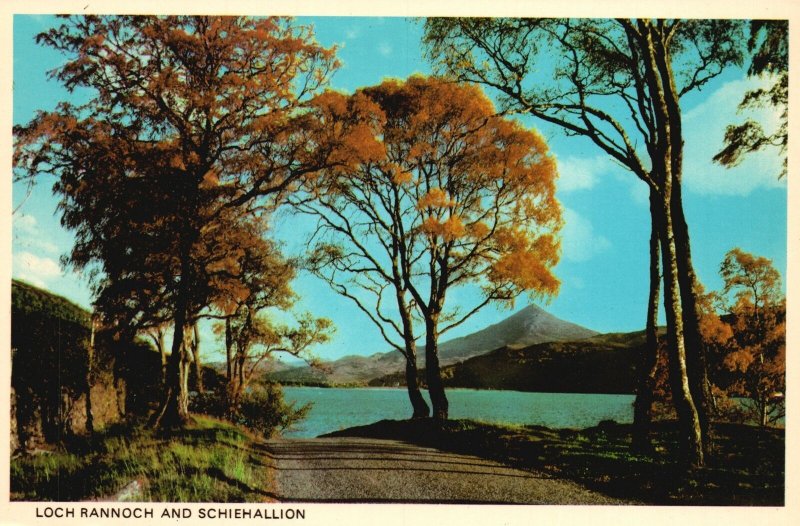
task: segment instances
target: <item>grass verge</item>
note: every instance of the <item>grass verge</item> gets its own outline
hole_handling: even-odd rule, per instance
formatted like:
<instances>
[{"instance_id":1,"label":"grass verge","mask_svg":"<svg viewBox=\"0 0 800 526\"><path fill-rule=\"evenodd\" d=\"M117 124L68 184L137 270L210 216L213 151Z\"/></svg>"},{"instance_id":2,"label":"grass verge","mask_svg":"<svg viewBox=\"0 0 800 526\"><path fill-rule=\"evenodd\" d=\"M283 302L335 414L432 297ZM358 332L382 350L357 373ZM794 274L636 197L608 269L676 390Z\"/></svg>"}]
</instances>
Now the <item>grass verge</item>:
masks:
<instances>
[{"instance_id":1,"label":"grass verge","mask_svg":"<svg viewBox=\"0 0 800 526\"><path fill-rule=\"evenodd\" d=\"M111 498L132 481L140 482L141 490L129 498L138 501L190 502L254 502L275 500L270 492L272 471L269 454L254 437L231 424L209 418L196 417L196 422L191 428L163 437L149 430L131 425L118 425L96 434L92 440L73 443L60 450L12 459L11 465L11 500L38 501L53 501L102 500Z\"/></svg>"},{"instance_id":2,"label":"grass verge","mask_svg":"<svg viewBox=\"0 0 800 526\"><path fill-rule=\"evenodd\" d=\"M611 497L644 504L784 506L785 441L783 429L762 429L746 425L720 424L715 426L715 454L705 468L688 472L677 459L677 430L674 423L659 423L653 435L655 450L652 454L636 454L631 451L630 426L607 422L585 430L551 429L539 426L506 426L466 420L435 421L434 420L385 421L332 433L328 436L353 436L399 440L452 452L469 454L498 461L514 467L532 470L554 477L572 480Z\"/></svg>"}]
</instances>

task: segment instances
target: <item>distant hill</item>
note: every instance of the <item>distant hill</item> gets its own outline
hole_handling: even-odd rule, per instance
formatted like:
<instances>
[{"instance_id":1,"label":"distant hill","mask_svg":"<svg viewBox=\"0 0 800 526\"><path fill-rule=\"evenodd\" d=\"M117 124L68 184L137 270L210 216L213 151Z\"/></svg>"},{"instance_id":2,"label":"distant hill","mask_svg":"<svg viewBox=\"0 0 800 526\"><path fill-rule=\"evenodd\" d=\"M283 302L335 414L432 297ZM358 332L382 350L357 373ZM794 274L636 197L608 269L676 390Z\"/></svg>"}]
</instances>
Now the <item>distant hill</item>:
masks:
<instances>
[{"instance_id":1,"label":"distant hill","mask_svg":"<svg viewBox=\"0 0 800 526\"><path fill-rule=\"evenodd\" d=\"M601 335L578 341L541 343L522 348L503 347L460 363L449 365L442 369L443 381L446 387L454 387L544 392L613 393L623 394L633 393L635 385L635 364L644 344L644 331L630 333L617 333ZM399 373L372 380L370 386L390 386L405 385L404 376ZM424 385L424 371L420 371L420 378Z\"/></svg>"},{"instance_id":2,"label":"distant hill","mask_svg":"<svg viewBox=\"0 0 800 526\"><path fill-rule=\"evenodd\" d=\"M481 355L503 346L518 348L549 341L568 341L589 338L599 333L556 317L535 305L530 305L502 321L466 336L447 341L441 344L439 350L441 365L448 365ZM372 380L397 373L401 375L404 368L404 358L399 352L386 352L365 356L347 356L335 361L325 362L322 369L315 369L308 367L299 367L271 373L269 378L283 383L344 384L366 384ZM420 367L424 366L424 347L420 347L418 358Z\"/></svg>"}]
</instances>

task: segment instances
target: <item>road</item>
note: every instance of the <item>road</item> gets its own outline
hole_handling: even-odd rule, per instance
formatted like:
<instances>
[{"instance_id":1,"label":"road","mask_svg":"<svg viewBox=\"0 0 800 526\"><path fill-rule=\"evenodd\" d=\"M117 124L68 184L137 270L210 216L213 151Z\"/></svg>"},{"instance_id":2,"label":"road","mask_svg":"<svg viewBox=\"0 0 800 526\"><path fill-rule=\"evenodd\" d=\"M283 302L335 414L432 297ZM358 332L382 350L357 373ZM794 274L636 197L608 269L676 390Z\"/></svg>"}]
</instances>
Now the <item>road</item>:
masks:
<instances>
[{"instance_id":1,"label":"road","mask_svg":"<svg viewBox=\"0 0 800 526\"><path fill-rule=\"evenodd\" d=\"M554 479L541 474L509 468L498 463L472 456L449 453L395 441L358 438L318 438L314 439L277 439L266 442L275 466L275 494L280 501L327 502L505 503L512 504L622 504L622 502L589 490L569 481Z\"/></svg>"}]
</instances>

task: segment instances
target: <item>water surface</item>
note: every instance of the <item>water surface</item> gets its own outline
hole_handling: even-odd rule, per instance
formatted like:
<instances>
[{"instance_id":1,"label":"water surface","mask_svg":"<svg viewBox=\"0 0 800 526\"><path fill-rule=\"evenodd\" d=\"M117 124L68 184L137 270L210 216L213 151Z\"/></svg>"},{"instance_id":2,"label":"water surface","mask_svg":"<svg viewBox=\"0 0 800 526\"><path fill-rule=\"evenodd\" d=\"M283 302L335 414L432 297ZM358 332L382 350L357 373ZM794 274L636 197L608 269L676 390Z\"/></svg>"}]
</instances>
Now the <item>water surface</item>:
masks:
<instances>
[{"instance_id":1,"label":"water surface","mask_svg":"<svg viewBox=\"0 0 800 526\"><path fill-rule=\"evenodd\" d=\"M596 425L602 420L612 419L620 423L632 423L634 395L583 394L567 393L539 393L491 390L447 389L447 394L450 405L450 417L454 419L465 418L497 423L530 424L562 428L583 428ZM305 420L283 434L288 437L312 437L350 427L364 425L385 419L408 419L412 413L406 388L343 388L285 387L284 392L287 401L302 404L313 401L314 406ZM422 392L429 402L427 391Z\"/></svg>"}]
</instances>

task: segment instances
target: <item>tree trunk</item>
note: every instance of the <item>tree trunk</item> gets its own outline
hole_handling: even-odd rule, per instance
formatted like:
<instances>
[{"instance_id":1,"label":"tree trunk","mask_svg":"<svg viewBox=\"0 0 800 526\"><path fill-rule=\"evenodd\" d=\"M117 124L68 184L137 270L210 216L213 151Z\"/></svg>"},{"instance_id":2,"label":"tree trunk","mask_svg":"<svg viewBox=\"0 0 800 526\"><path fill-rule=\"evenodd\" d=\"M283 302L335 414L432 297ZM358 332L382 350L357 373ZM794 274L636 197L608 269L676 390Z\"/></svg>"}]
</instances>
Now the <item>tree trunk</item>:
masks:
<instances>
[{"instance_id":1,"label":"tree trunk","mask_svg":"<svg viewBox=\"0 0 800 526\"><path fill-rule=\"evenodd\" d=\"M679 288L680 293L689 384L700 422L704 452L709 453L711 448L710 413L711 388L708 379L704 344L700 330L700 320L696 289L696 278L692 264L688 227L682 205L682 183L683 151L682 118L678 91L676 87L669 47L667 43L668 38L663 31L657 31L658 38L654 39L655 65L662 82L664 106L666 110L668 151L664 159L667 168L665 172L669 189L665 194L668 198L668 203L672 233L674 237Z\"/></svg>"},{"instance_id":2,"label":"tree trunk","mask_svg":"<svg viewBox=\"0 0 800 526\"><path fill-rule=\"evenodd\" d=\"M93 315L90 321L91 325L90 339L89 343L87 357L87 366L85 380L85 392L86 400L85 404L86 416L86 432L91 436L94 432L94 424L92 408L91 395L92 373L95 350L95 319Z\"/></svg>"},{"instance_id":3,"label":"tree trunk","mask_svg":"<svg viewBox=\"0 0 800 526\"><path fill-rule=\"evenodd\" d=\"M660 259L658 224L654 219L658 211L659 206L657 193L651 188L650 196L651 223L650 252L650 285L648 301L646 325L646 341L638 365L638 376L636 398L634 404L633 438L632 443L634 450L642 452L650 452L652 448L648 437L652 426L652 405L656 380L658 349L658 336L657 331L658 309L660 290Z\"/></svg>"},{"instance_id":4,"label":"tree trunk","mask_svg":"<svg viewBox=\"0 0 800 526\"><path fill-rule=\"evenodd\" d=\"M225 317L225 337L226 359L226 377L229 384L232 379L232 339L231 324L230 317Z\"/></svg>"},{"instance_id":5,"label":"tree trunk","mask_svg":"<svg viewBox=\"0 0 800 526\"><path fill-rule=\"evenodd\" d=\"M433 418L440 420L448 420L449 404L444 389L441 377L441 373L438 355L438 330L436 318L438 314L426 317L426 378L428 385L428 389L433 409Z\"/></svg>"},{"instance_id":6,"label":"tree trunk","mask_svg":"<svg viewBox=\"0 0 800 526\"><path fill-rule=\"evenodd\" d=\"M246 378L245 373L246 357L240 348L236 364L236 377L233 402L233 406L238 406L244 393Z\"/></svg>"},{"instance_id":7,"label":"tree trunk","mask_svg":"<svg viewBox=\"0 0 800 526\"><path fill-rule=\"evenodd\" d=\"M645 68L645 77L653 104L656 129L655 141L650 155L653 165L651 174L659 186L658 191L660 199L659 214L653 219L659 223L664 279L664 302L667 321L671 388L682 436L681 440L685 460L691 466L703 466L704 456L702 434L699 415L693 399L688 374L681 291L679 265L672 211L673 192L680 192L683 146L681 114L669 53L668 38L662 27L649 20L640 19L636 22L639 27ZM679 193L675 198L680 199Z\"/></svg>"},{"instance_id":8,"label":"tree trunk","mask_svg":"<svg viewBox=\"0 0 800 526\"><path fill-rule=\"evenodd\" d=\"M187 318L189 288L191 279L191 274L187 251L182 250L181 267L181 278L175 305L172 350L168 365L165 398L153 421L154 427L165 429L185 427L191 420L188 408L188 387L185 382L184 365L186 358L186 352L184 342L184 331Z\"/></svg>"},{"instance_id":9,"label":"tree trunk","mask_svg":"<svg viewBox=\"0 0 800 526\"><path fill-rule=\"evenodd\" d=\"M400 286L396 284L395 287L397 301L402 323L405 349L406 367L406 381L408 393L413 412L412 419L421 418L427 418L430 414L430 408L421 393L419 386L417 359L417 352L413 324L409 306L404 297L405 292L401 290ZM396 263L393 273L398 274ZM398 284L400 280L398 276Z\"/></svg>"},{"instance_id":10,"label":"tree trunk","mask_svg":"<svg viewBox=\"0 0 800 526\"><path fill-rule=\"evenodd\" d=\"M179 374L180 376L179 403L185 410L185 412L188 416L188 403L190 387L189 382L193 358L192 352L190 347L191 343L184 341L184 350L181 355L181 360Z\"/></svg>"},{"instance_id":11,"label":"tree trunk","mask_svg":"<svg viewBox=\"0 0 800 526\"><path fill-rule=\"evenodd\" d=\"M701 467L704 463L704 451L702 443L702 435L698 413L692 397L687 370L685 341L679 289L677 256L669 204L670 189L667 187L658 218L664 275L664 302L667 321L671 388L673 400L678 417L683 458L690 467Z\"/></svg>"},{"instance_id":12,"label":"tree trunk","mask_svg":"<svg viewBox=\"0 0 800 526\"><path fill-rule=\"evenodd\" d=\"M166 429L183 427L190 422L188 407L188 392L185 380L185 351L182 341L182 330L174 330L172 353L169 358L167 370L167 382L165 399L154 420L154 426L159 428Z\"/></svg>"},{"instance_id":13,"label":"tree trunk","mask_svg":"<svg viewBox=\"0 0 800 526\"><path fill-rule=\"evenodd\" d=\"M239 405L243 389L244 369L244 362L240 358L239 352L233 353L231 364L231 376L227 384L226 390L228 410L231 415L235 414Z\"/></svg>"},{"instance_id":14,"label":"tree trunk","mask_svg":"<svg viewBox=\"0 0 800 526\"><path fill-rule=\"evenodd\" d=\"M159 329L157 341L158 349L160 354L161 360L161 372L162 386L166 386L167 376L167 364L168 362L166 352L164 339L165 331L161 329Z\"/></svg>"},{"instance_id":15,"label":"tree trunk","mask_svg":"<svg viewBox=\"0 0 800 526\"><path fill-rule=\"evenodd\" d=\"M192 349L193 365L195 380L195 386L198 393L204 393L202 366L199 353L200 351L200 336L197 321L193 325L193 336L191 348Z\"/></svg>"},{"instance_id":16,"label":"tree trunk","mask_svg":"<svg viewBox=\"0 0 800 526\"><path fill-rule=\"evenodd\" d=\"M712 399L706 355L706 347L700 331L700 317L696 287L697 279L692 263L689 233L683 210L680 185L673 183L671 206L671 211L675 236L678 271L685 337L690 388L697 407L703 439L704 453L709 456L713 445L711 431Z\"/></svg>"},{"instance_id":17,"label":"tree trunk","mask_svg":"<svg viewBox=\"0 0 800 526\"><path fill-rule=\"evenodd\" d=\"M412 419L423 418L427 418L430 414L430 408L421 393L419 386L418 370L416 359L416 344L412 341L406 344L406 379L408 394L413 410Z\"/></svg>"}]
</instances>

